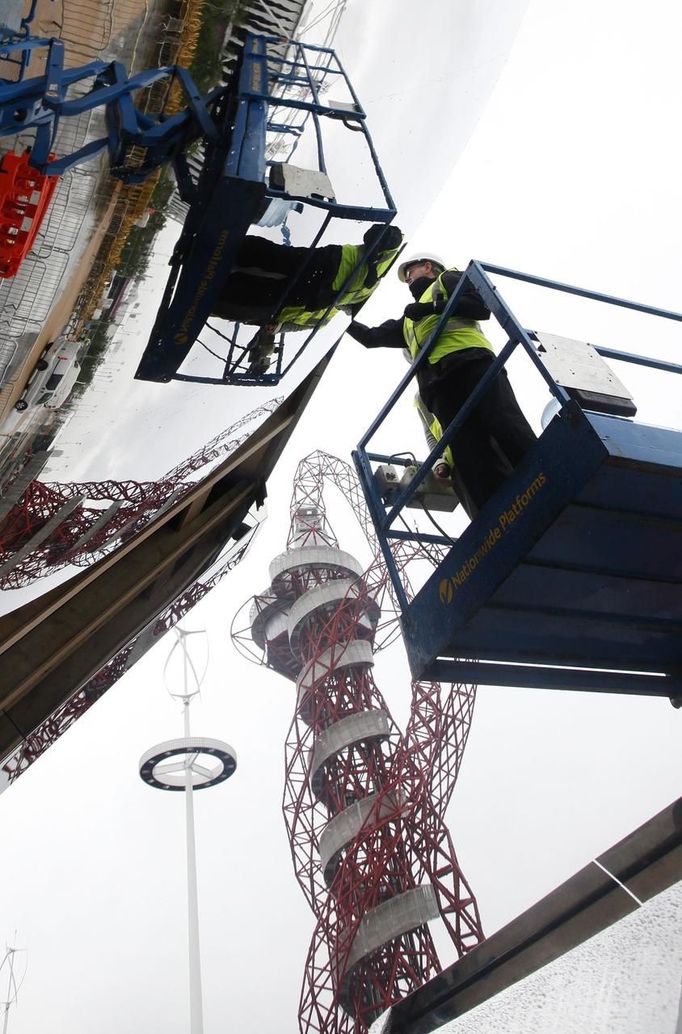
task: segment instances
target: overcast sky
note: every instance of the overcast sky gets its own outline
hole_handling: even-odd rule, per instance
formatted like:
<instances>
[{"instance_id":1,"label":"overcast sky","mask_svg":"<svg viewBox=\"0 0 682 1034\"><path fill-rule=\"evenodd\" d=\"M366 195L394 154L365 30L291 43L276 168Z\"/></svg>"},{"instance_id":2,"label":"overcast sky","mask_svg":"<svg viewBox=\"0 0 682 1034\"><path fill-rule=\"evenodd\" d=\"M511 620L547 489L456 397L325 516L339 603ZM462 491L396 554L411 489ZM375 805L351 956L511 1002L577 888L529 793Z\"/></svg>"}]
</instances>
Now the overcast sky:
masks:
<instances>
[{"instance_id":1,"label":"overcast sky","mask_svg":"<svg viewBox=\"0 0 682 1034\"><path fill-rule=\"evenodd\" d=\"M459 266L475 257L670 308L679 308L680 171L678 54L682 15L670 2L649 3L531 0L503 70L525 3L434 0L418 8L402 0L357 0L350 4L336 44L366 109L413 250L433 250ZM181 717L164 692L161 672L170 645L162 642L0 799L4 849L0 890L0 937L28 948L27 976L9 1026L10 1034L117 1034L121 1030L184 1034L188 1030L183 809L179 795L151 791L137 777L137 760L150 745L181 733ZM295 705L292 685L239 659L228 642L231 619L240 602L268 584L268 560L285 546L292 475L299 458L318 447L346 458L404 370L399 357L370 353L345 340L269 485L269 519L252 554L186 621L209 630L211 662L202 700L192 712L193 731L228 740L238 753L238 770L230 782L197 797L205 1031L295 1034L297 1003L313 919L294 879L281 813L284 740ZM492 932L676 797L680 786L680 715L665 701L481 687L467 753L449 817L460 861L476 893L487 933ZM678 334L641 318L604 316L596 307L501 285L526 325L673 358ZM176 456L159 457L160 471L230 422L216 397L174 385L174 405L191 418L200 404L205 428L190 420ZM410 702L407 667L399 646L377 660L376 680L402 725ZM678 394L638 374L632 389L646 419L675 424ZM404 288L393 281L383 286L362 315L370 324L400 313L406 300ZM516 384L536 428L543 400L519 367ZM148 412L149 430L163 426L170 405L159 397ZM349 519L337 501L331 516L343 543ZM405 447L416 447L418 433L406 408ZM115 459L122 473L127 457L121 448Z\"/></svg>"}]
</instances>

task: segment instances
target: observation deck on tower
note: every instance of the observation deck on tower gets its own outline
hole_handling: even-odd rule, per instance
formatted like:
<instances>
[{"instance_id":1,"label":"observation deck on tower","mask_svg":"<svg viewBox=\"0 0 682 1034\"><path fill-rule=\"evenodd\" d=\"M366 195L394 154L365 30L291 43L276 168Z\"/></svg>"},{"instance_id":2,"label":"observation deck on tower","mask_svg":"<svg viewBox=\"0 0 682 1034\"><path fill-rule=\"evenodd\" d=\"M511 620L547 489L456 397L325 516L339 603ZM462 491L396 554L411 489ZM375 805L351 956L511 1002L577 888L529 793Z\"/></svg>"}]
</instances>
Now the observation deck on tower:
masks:
<instances>
[{"instance_id":1,"label":"observation deck on tower","mask_svg":"<svg viewBox=\"0 0 682 1034\"><path fill-rule=\"evenodd\" d=\"M647 694L682 699L682 430L636 421L636 402L603 359L623 363L624 377L642 368L657 371L666 391L679 396L681 365L527 329L515 316L490 277L504 277L667 320L682 321L682 315L485 264L472 261L433 332L407 374L358 446L355 462L402 610L402 625L413 677L471 681L499 685ZM395 525L447 443L457 442L458 428L517 347L526 353L556 401L556 412L534 445L458 538L403 530ZM508 336L503 350L409 484L387 494L375 475L379 464L400 462L368 449L368 445L440 335L466 285L472 285ZM442 548L441 560L413 599L409 597L393 558L392 544L406 540Z\"/></svg>"}]
</instances>

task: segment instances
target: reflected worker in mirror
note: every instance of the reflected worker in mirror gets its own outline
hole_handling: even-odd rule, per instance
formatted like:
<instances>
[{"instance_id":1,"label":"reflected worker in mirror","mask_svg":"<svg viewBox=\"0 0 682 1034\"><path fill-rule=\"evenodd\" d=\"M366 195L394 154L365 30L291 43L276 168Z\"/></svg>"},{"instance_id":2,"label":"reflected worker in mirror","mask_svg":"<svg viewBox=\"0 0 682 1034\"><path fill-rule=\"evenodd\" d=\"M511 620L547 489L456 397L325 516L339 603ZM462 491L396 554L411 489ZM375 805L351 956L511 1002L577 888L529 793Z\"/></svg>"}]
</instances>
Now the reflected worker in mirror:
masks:
<instances>
[{"instance_id":1,"label":"reflected worker in mirror","mask_svg":"<svg viewBox=\"0 0 682 1034\"><path fill-rule=\"evenodd\" d=\"M213 308L215 316L246 324L275 327L283 331L309 329L332 318L340 311L353 316L372 294L398 254L402 243L402 233L397 227L375 224L366 231L361 245L326 245L313 249L280 245L261 237L247 236L241 245L234 265ZM365 257L379 240L378 246L365 262ZM343 293L334 304L334 298L343 287ZM283 299L284 303L279 311L274 312Z\"/></svg>"}]
</instances>

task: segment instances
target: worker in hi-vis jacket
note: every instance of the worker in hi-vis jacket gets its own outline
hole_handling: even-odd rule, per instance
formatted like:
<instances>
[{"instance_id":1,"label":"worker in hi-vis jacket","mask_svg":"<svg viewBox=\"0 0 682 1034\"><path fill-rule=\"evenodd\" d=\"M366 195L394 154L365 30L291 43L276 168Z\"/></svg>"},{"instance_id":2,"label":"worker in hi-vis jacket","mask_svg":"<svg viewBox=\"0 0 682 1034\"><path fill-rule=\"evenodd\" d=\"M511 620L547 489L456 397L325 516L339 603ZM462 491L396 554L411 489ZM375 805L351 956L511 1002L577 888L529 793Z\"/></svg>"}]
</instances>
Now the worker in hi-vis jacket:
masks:
<instances>
[{"instance_id":1,"label":"worker in hi-vis jacket","mask_svg":"<svg viewBox=\"0 0 682 1034\"><path fill-rule=\"evenodd\" d=\"M456 433L451 449L456 469L466 493L462 501L470 517L474 517L535 442L536 437L520 409L503 368L494 379L473 411ZM434 346L417 373L419 392L424 403L445 430L495 360L495 354L477 322L490 318L490 312L473 289L468 287L463 293ZM357 322L350 323L347 333L366 347L407 347L413 361L431 333L461 277L461 271L446 268L441 260L433 256L419 256L401 262L398 271L399 279L408 285L415 300L405 308L402 318L389 320L374 329Z\"/></svg>"},{"instance_id":2,"label":"worker in hi-vis jacket","mask_svg":"<svg viewBox=\"0 0 682 1034\"><path fill-rule=\"evenodd\" d=\"M263 237L247 236L240 246L233 266L213 307L213 314L232 321L289 331L309 329L329 320L340 311L353 316L372 294L398 254L402 243L402 233L397 227L375 224L366 231L361 245L325 245L312 249L277 244ZM378 240L378 247L365 259ZM343 293L334 301L340 289Z\"/></svg>"}]
</instances>

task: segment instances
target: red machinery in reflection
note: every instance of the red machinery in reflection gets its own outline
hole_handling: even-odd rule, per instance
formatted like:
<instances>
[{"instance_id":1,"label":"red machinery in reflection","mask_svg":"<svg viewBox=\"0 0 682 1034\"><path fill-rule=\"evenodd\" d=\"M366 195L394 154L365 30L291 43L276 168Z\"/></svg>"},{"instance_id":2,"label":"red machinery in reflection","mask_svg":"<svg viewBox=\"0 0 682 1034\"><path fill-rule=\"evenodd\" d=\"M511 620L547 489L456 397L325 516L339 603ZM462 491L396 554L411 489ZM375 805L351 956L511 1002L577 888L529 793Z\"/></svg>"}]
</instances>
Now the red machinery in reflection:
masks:
<instances>
[{"instance_id":1,"label":"red machinery in reflection","mask_svg":"<svg viewBox=\"0 0 682 1034\"><path fill-rule=\"evenodd\" d=\"M7 153L0 160L0 278L10 278L16 275L24 258L31 250L43 220L49 208L59 177L43 175L29 164L30 149L21 154Z\"/></svg>"}]
</instances>

